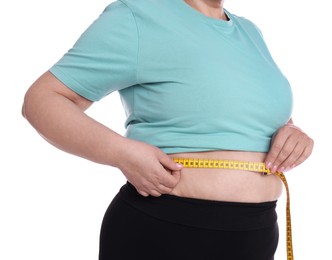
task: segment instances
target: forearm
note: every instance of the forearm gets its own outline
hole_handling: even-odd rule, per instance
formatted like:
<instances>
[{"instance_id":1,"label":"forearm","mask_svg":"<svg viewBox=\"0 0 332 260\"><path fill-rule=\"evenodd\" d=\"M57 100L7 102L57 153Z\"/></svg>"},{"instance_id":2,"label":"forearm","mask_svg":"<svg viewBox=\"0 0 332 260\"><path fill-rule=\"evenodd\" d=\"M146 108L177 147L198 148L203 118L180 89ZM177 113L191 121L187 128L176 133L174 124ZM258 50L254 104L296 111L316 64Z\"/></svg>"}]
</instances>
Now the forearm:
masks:
<instances>
[{"instance_id":1,"label":"forearm","mask_svg":"<svg viewBox=\"0 0 332 260\"><path fill-rule=\"evenodd\" d=\"M69 99L55 92L49 91L34 91L32 88L26 95L23 110L23 114L33 127L49 142L60 149L67 152L90 160L98 163L116 166L119 154L119 150L124 148L125 138L86 115L78 106Z\"/></svg>"}]
</instances>

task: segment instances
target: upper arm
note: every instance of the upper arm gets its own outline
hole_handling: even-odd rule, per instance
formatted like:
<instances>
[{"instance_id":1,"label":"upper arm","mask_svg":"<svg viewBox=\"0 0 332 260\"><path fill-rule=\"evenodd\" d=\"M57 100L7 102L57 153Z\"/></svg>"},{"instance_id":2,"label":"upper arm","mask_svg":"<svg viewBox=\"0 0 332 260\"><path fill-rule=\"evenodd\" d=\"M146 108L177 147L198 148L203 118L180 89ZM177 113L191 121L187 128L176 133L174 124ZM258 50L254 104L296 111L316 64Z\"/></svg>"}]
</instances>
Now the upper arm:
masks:
<instances>
[{"instance_id":1,"label":"upper arm","mask_svg":"<svg viewBox=\"0 0 332 260\"><path fill-rule=\"evenodd\" d=\"M57 94L69 100L82 110L84 111L91 106L93 102L89 100L78 94L69 88L54 76L51 72L47 71L39 78L35 81L29 89L26 94L26 98L30 96L33 96L42 98L43 94L53 94L51 93Z\"/></svg>"},{"instance_id":2,"label":"upper arm","mask_svg":"<svg viewBox=\"0 0 332 260\"><path fill-rule=\"evenodd\" d=\"M111 3L100 16L85 31L70 50L55 64L50 68L50 72L68 87L80 95L92 101L97 101L111 93L137 84L138 46L138 31L134 15L130 9L120 1Z\"/></svg>"},{"instance_id":3,"label":"upper arm","mask_svg":"<svg viewBox=\"0 0 332 260\"><path fill-rule=\"evenodd\" d=\"M99 100L110 93L137 84L138 37L137 27L133 14L129 8L120 1L116 1L108 6L98 19L91 24L74 45L66 54L33 84L27 92L25 101L39 102L49 95L58 94L66 98L76 104L81 110L85 110L95 101ZM23 114L24 112L25 103L23 106Z\"/></svg>"}]
</instances>

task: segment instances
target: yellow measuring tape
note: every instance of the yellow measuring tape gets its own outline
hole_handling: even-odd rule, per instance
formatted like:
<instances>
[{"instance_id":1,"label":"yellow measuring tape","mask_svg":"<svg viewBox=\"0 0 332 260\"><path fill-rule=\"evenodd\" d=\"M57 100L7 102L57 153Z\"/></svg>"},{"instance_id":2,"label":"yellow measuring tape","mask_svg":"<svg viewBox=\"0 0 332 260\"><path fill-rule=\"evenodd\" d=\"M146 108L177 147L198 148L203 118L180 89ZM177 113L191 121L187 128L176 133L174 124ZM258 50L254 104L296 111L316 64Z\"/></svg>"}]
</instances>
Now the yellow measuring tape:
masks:
<instances>
[{"instance_id":1,"label":"yellow measuring tape","mask_svg":"<svg viewBox=\"0 0 332 260\"><path fill-rule=\"evenodd\" d=\"M208 159L186 158L173 158L174 161L181 164L186 168L202 168L225 169L242 170L249 171L260 172L266 175L272 174L271 172L270 170L266 168L265 163L259 162L252 162L233 160L226 160ZM288 184L285 175L281 172L275 172L274 174L280 178L284 184L286 191L287 196L286 207L286 227L287 249L287 260L292 260L294 259L293 255L292 234L291 220L290 205L290 196Z\"/></svg>"}]
</instances>

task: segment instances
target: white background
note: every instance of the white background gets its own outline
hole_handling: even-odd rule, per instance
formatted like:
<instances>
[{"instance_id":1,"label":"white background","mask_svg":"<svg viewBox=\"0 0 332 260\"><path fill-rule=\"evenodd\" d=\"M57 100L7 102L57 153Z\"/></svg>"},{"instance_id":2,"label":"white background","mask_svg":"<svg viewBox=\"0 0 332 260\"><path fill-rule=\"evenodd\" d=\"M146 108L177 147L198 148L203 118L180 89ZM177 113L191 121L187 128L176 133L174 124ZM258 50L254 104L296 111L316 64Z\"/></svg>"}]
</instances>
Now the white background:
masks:
<instances>
[{"instance_id":1,"label":"white background","mask_svg":"<svg viewBox=\"0 0 332 260\"><path fill-rule=\"evenodd\" d=\"M0 50L1 96L0 109L1 131L0 142L0 260L33 260L90 260L97 259L99 231L103 215L109 203L125 180L117 169L95 164L62 152L47 143L35 131L21 116L21 106L25 92L32 82L58 60L74 43L83 31L103 10L111 1L102 0L86 1L71 0L49 1L33 0L27 1L2 1L0 5L1 46ZM331 216L329 209L331 197L330 134L331 95L329 91L332 81L331 27L332 23L328 1L321 0L309 1L227 0L224 7L231 12L248 18L255 22L262 30L273 56L292 84L295 100L293 117L295 122L315 139L315 148L311 158L302 165L287 174L291 191L295 258L303 260L322 259L332 259L330 252ZM124 132L123 124L124 114L118 95L115 93L94 105L87 113L120 133ZM278 209L280 229L280 245L275 259L285 259L285 192L278 202Z\"/></svg>"}]
</instances>

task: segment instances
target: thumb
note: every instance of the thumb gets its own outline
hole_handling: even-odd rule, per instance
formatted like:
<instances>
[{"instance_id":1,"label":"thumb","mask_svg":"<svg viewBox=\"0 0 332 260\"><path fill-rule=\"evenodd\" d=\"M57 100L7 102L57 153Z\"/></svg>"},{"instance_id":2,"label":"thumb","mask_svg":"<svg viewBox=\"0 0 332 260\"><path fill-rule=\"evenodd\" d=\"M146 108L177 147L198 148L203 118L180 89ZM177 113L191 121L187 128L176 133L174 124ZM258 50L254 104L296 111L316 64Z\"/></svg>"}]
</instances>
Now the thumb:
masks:
<instances>
[{"instance_id":1,"label":"thumb","mask_svg":"<svg viewBox=\"0 0 332 260\"><path fill-rule=\"evenodd\" d=\"M173 178L174 176L177 182L180 180L181 176L181 171L173 171L172 174Z\"/></svg>"},{"instance_id":2,"label":"thumb","mask_svg":"<svg viewBox=\"0 0 332 260\"><path fill-rule=\"evenodd\" d=\"M175 171L180 171L183 167L184 166L180 164L175 162L172 158L165 154L165 156L163 156L160 158L160 162L163 166L163 167L172 171L172 172Z\"/></svg>"}]
</instances>

